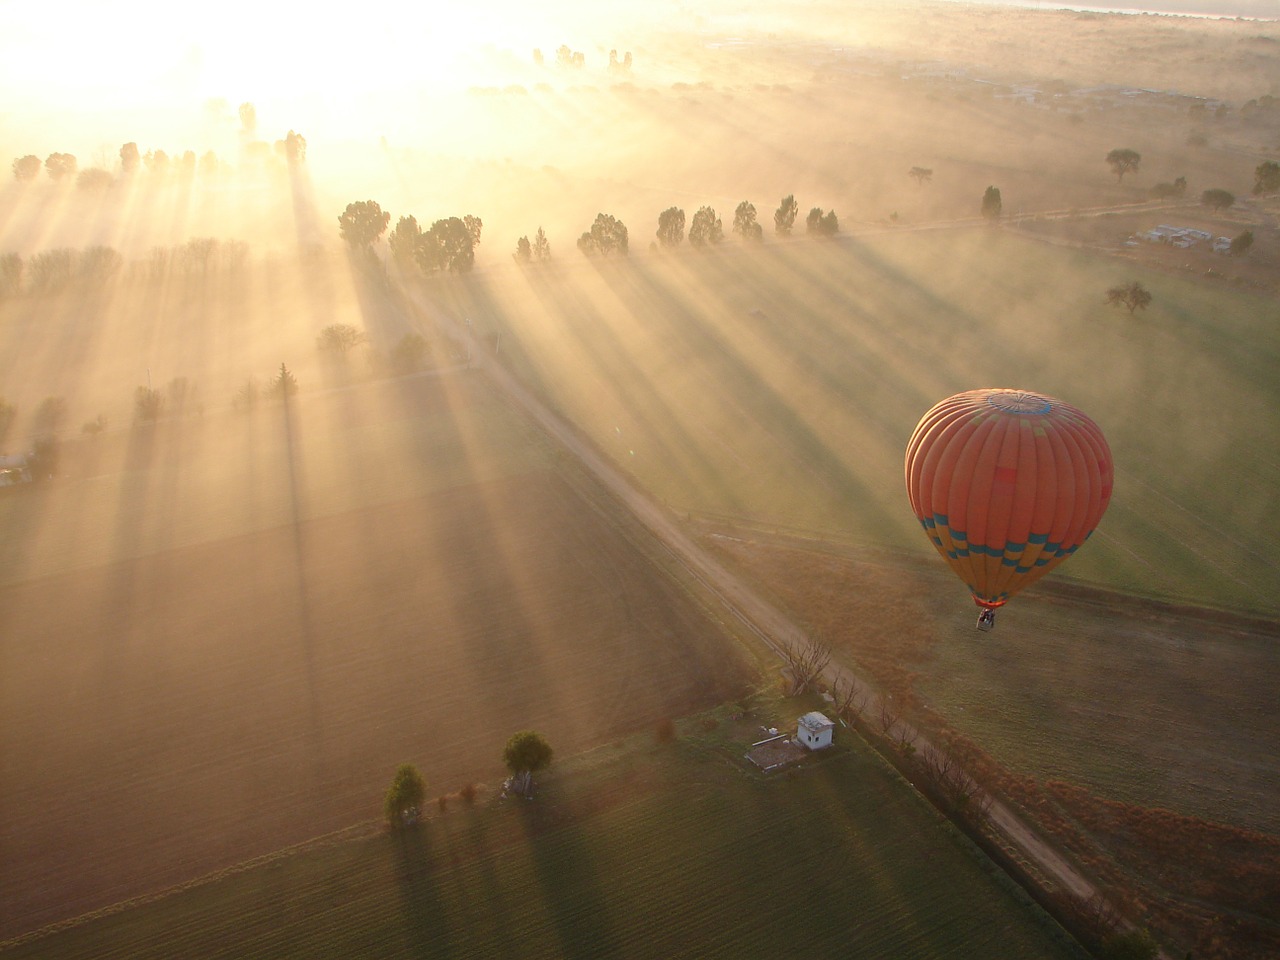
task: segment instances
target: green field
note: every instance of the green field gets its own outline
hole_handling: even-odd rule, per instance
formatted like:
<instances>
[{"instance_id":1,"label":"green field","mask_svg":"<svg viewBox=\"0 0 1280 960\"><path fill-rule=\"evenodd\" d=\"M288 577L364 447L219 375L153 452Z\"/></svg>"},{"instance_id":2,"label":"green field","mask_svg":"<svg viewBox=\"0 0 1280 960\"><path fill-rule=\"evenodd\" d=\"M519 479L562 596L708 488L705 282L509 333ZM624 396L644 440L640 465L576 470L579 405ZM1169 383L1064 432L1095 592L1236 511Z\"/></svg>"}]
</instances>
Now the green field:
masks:
<instances>
[{"instance_id":1,"label":"green field","mask_svg":"<svg viewBox=\"0 0 1280 960\"><path fill-rule=\"evenodd\" d=\"M1078 958L1085 954L926 804L862 742L844 730L829 754L793 773L766 777L748 771L741 754L763 722L790 723L795 701L758 707L707 732L700 717L683 722L678 742L659 746L646 734L574 758L552 769L533 800L489 800L467 809L455 796L449 810L401 840L380 834L297 853L1 951L6 958L71 958L380 956L385 957L741 957Z\"/></svg>"},{"instance_id":2,"label":"green field","mask_svg":"<svg viewBox=\"0 0 1280 960\"><path fill-rule=\"evenodd\" d=\"M1111 442L1117 471L1114 500L1096 535L1059 576L1152 597L1269 614L1279 611L1273 569L1280 560L1280 521L1273 495L1280 430L1280 303L1229 288L1151 272L1100 255L1058 248L983 227L848 238L831 244L800 240L744 251L736 243L717 253L530 271L524 282L440 288L441 307L471 317L481 331L500 332L502 356L644 485L677 511L735 517L923 555L929 553L902 491L902 456L913 426L932 403L959 391L988 385L1037 389L1073 402L1096 418ZM1133 276L1154 293L1151 308L1135 316L1103 305L1104 289Z\"/></svg>"}]
</instances>

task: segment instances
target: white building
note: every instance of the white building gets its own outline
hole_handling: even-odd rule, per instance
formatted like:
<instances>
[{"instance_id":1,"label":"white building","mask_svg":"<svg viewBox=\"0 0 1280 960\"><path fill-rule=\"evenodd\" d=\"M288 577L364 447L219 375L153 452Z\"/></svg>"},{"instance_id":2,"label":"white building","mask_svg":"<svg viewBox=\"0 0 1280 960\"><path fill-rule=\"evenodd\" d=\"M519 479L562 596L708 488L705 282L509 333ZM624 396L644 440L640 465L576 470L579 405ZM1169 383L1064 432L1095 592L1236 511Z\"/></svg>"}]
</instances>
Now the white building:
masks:
<instances>
[{"instance_id":1,"label":"white building","mask_svg":"<svg viewBox=\"0 0 1280 960\"><path fill-rule=\"evenodd\" d=\"M798 719L796 740L811 750L819 750L831 745L834 727L834 722L820 712L815 711L806 714Z\"/></svg>"}]
</instances>

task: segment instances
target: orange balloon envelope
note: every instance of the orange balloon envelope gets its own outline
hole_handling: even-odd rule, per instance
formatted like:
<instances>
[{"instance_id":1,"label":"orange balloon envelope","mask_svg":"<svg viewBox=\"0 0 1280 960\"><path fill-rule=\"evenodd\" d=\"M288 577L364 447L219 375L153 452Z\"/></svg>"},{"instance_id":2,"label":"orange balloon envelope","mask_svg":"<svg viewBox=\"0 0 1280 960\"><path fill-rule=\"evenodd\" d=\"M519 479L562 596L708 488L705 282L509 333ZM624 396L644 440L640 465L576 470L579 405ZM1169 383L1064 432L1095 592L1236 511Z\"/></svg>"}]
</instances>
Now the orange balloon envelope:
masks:
<instances>
[{"instance_id":1,"label":"orange balloon envelope","mask_svg":"<svg viewBox=\"0 0 1280 960\"><path fill-rule=\"evenodd\" d=\"M979 626L989 630L994 609L1068 558L1091 534L1108 506L1114 480L1110 449L1098 425L1076 407L1048 396L1024 390L983 389L957 394L933 406L919 422L908 445L905 460L906 484L912 507L933 544L984 610Z\"/></svg>"}]
</instances>

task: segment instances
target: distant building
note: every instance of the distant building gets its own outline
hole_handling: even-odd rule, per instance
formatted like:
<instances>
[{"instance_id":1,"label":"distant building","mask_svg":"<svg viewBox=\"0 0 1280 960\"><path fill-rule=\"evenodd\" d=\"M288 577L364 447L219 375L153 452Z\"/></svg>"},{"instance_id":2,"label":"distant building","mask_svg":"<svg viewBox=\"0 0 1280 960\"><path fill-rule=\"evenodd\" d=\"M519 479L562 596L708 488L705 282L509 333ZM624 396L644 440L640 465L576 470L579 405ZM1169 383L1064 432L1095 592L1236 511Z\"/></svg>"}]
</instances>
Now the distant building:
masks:
<instances>
[{"instance_id":1,"label":"distant building","mask_svg":"<svg viewBox=\"0 0 1280 960\"><path fill-rule=\"evenodd\" d=\"M797 741L811 750L819 750L831 745L834 727L834 722L820 712L813 711L799 718L796 737Z\"/></svg>"}]
</instances>

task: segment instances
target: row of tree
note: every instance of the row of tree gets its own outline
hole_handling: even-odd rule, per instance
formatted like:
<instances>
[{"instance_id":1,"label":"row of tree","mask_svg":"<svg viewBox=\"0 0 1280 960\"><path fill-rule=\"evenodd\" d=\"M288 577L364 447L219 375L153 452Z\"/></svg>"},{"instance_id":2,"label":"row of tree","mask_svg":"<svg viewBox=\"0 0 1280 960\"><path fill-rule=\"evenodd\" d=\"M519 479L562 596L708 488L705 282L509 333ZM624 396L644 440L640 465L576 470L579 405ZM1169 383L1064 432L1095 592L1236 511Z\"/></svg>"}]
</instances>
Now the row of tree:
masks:
<instances>
[{"instance_id":1,"label":"row of tree","mask_svg":"<svg viewBox=\"0 0 1280 960\"><path fill-rule=\"evenodd\" d=\"M511 774L510 786L513 791L524 796L531 796L533 775L549 766L553 757L553 749L542 735L531 729L515 733L504 747L503 762ZM426 798L426 783L421 773L413 764L406 763L400 765L384 798L384 815L388 824L394 829L406 829L417 822L423 810ZM474 788L464 788L464 797L474 798Z\"/></svg>"},{"instance_id":2,"label":"row of tree","mask_svg":"<svg viewBox=\"0 0 1280 960\"><path fill-rule=\"evenodd\" d=\"M480 218L470 215L437 220L425 232L413 215L400 217L387 239L393 263L405 270L419 269L424 273L448 272L461 273L469 272L474 265L474 249L480 242L483 224ZM383 210L375 200L352 202L338 218L340 236L353 252L368 256L387 229L391 214Z\"/></svg>"},{"instance_id":3,"label":"row of tree","mask_svg":"<svg viewBox=\"0 0 1280 960\"><path fill-rule=\"evenodd\" d=\"M38 252L25 260L17 253L0 254L0 298L17 296L24 293L35 296L56 294L69 289L90 289L102 287L122 273L126 262L115 248L100 245L83 249L61 248ZM249 244L239 240L221 240L211 237L198 237L177 245L153 247L146 258L129 264L128 276L154 282L164 282L174 277L234 277L243 270L249 259Z\"/></svg>"},{"instance_id":4,"label":"row of tree","mask_svg":"<svg viewBox=\"0 0 1280 960\"><path fill-rule=\"evenodd\" d=\"M211 149L199 157L191 150L171 155L162 149L148 150L144 155L134 141L120 147L120 172L127 177L133 177L139 169L144 169L154 178L161 179L176 175L190 179L196 173L212 177L230 169ZM69 153L53 152L42 161L35 154L14 158L11 168L16 181L31 182L38 178L42 169L55 182L75 182L78 188L91 190L104 189L114 183L116 177L104 167L97 166L79 170L77 158ZM255 140L244 143L243 160L250 165L263 166L276 159L294 168L306 161L306 138L291 129L284 138L271 143Z\"/></svg>"}]
</instances>

